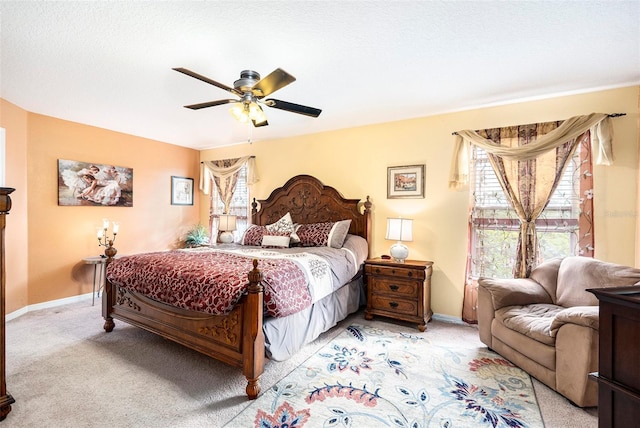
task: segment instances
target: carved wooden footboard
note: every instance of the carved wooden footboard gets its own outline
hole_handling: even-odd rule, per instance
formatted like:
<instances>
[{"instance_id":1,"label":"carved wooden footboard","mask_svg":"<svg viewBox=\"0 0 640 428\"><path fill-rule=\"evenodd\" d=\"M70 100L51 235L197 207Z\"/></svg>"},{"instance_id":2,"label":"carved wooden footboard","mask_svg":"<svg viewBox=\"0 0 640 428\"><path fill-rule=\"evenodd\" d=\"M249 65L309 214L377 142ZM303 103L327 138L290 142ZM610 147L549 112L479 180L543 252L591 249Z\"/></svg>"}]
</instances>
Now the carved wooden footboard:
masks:
<instances>
[{"instance_id":1,"label":"carved wooden footboard","mask_svg":"<svg viewBox=\"0 0 640 428\"><path fill-rule=\"evenodd\" d=\"M248 273L249 284L247 293L229 315L222 316L181 309L150 299L139 294L114 285L107 279L103 296L103 315L105 319L104 330L110 333L114 327L114 318L142 328L174 341L230 365L242 368L247 381L246 393L250 399L255 399L260 391L259 378L264 369L264 337L262 328L263 310L263 288L261 284L262 275L257 266L259 261L253 260L254 269ZM113 257L107 258L107 266Z\"/></svg>"},{"instance_id":2,"label":"carved wooden footboard","mask_svg":"<svg viewBox=\"0 0 640 428\"><path fill-rule=\"evenodd\" d=\"M104 329L110 333L114 328L114 318L147 330L186 346L232 366L241 367L247 380L246 392L249 399L255 399L260 392L259 379L264 370L265 356L263 325L263 299L262 274L259 269L258 260L253 260L253 268L248 274L248 290L237 306L226 316L212 315L200 312L186 310L153 300L113 284L107 278L102 301L103 305ZM352 219L349 233L361 236L370 241L370 203L368 199L362 204L363 212L359 200L343 198L338 191L307 175L300 175L289 180L284 186L273 191L267 200L253 201L252 224L264 225L274 222L289 211L295 223L309 223ZM105 251L108 267L118 251L110 245ZM258 212L258 203L262 206Z\"/></svg>"}]
</instances>

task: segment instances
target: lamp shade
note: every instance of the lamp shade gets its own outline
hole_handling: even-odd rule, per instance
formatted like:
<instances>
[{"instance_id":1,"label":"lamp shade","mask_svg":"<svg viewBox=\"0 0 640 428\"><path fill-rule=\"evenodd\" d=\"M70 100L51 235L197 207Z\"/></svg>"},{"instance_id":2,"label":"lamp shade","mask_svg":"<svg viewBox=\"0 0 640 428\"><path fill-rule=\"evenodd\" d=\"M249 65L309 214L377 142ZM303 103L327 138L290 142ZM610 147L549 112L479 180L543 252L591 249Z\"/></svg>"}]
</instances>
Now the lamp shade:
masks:
<instances>
[{"instance_id":1,"label":"lamp shade","mask_svg":"<svg viewBox=\"0 0 640 428\"><path fill-rule=\"evenodd\" d=\"M234 215L230 215L224 214L219 216L219 224L218 229L221 231L232 231L236 230L236 216Z\"/></svg>"},{"instance_id":2,"label":"lamp shade","mask_svg":"<svg viewBox=\"0 0 640 428\"><path fill-rule=\"evenodd\" d=\"M255 102L246 103L238 103L229 109L231 114L234 118L242 123L247 123L250 121L256 122L254 123L259 124L265 123L267 119L261 107Z\"/></svg>"},{"instance_id":3,"label":"lamp shade","mask_svg":"<svg viewBox=\"0 0 640 428\"><path fill-rule=\"evenodd\" d=\"M396 218L387 218L387 223L386 240L404 241L412 241L412 219Z\"/></svg>"}]
</instances>

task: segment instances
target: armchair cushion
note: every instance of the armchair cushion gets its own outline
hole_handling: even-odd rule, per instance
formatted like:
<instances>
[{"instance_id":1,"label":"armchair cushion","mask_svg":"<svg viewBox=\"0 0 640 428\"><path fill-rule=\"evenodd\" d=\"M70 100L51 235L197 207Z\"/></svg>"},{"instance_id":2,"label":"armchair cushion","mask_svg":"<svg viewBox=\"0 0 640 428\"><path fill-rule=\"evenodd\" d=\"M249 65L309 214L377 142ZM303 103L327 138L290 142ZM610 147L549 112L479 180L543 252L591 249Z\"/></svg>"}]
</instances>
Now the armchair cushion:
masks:
<instances>
[{"instance_id":1,"label":"armchair cushion","mask_svg":"<svg viewBox=\"0 0 640 428\"><path fill-rule=\"evenodd\" d=\"M570 323L591 328L597 331L599 328L599 306L574 306L576 307L566 308L558 312L551 322L550 330L550 334L555 337L559 329L564 325Z\"/></svg>"},{"instance_id":2,"label":"armchair cushion","mask_svg":"<svg viewBox=\"0 0 640 428\"><path fill-rule=\"evenodd\" d=\"M480 278L478 281L480 287L486 288L490 292L495 310L509 306L520 305L524 305L536 303L552 303L552 299L542 286L535 281L527 278L507 279Z\"/></svg>"},{"instance_id":3,"label":"armchair cushion","mask_svg":"<svg viewBox=\"0 0 640 428\"><path fill-rule=\"evenodd\" d=\"M598 299L586 289L595 288L629 286L636 284L640 279L640 269L602 261L585 257L566 257L562 262L558 275L557 294L557 304L565 307L580 306L598 306Z\"/></svg>"},{"instance_id":4,"label":"armchair cushion","mask_svg":"<svg viewBox=\"0 0 640 428\"><path fill-rule=\"evenodd\" d=\"M506 327L510 329L549 346L554 346L555 342L555 335L551 335L551 326L557 314L561 312L564 308L552 304L544 303L542 304L532 304L521 306L515 306L505 307L496 311L495 316L497 321L502 323Z\"/></svg>"},{"instance_id":5,"label":"armchair cushion","mask_svg":"<svg viewBox=\"0 0 640 428\"><path fill-rule=\"evenodd\" d=\"M540 284L551 297L553 303L557 303L556 291L559 270L563 259L562 256L545 261L534 268L529 277Z\"/></svg>"}]
</instances>

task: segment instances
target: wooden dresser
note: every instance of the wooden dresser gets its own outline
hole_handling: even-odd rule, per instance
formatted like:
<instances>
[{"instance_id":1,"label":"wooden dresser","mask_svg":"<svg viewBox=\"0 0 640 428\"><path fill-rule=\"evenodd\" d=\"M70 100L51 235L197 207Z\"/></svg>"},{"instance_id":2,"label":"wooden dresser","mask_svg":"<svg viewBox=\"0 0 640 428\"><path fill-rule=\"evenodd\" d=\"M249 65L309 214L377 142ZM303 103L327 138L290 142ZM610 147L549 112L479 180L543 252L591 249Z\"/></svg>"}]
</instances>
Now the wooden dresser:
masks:
<instances>
[{"instance_id":1,"label":"wooden dresser","mask_svg":"<svg viewBox=\"0 0 640 428\"><path fill-rule=\"evenodd\" d=\"M389 259L376 258L365 261L365 271L367 283L367 307L365 313L365 319L370 320L376 315L417 323L419 331L425 331L427 322L431 319L432 313L430 305L431 291L431 278L433 262L427 261L407 260L401 264Z\"/></svg>"},{"instance_id":2,"label":"wooden dresser","mask_svg":"<svg viewBox=\"0 0 640 428\"><path fill-rule=\"evenodd\" d=\"M591 375L598 381L598 423L600 428L609 427L627 427L636 426L640 420L640 286L605 288L588 290L598 297L600 307L599 316L599 372Z\"/></svg>"}]
</instances>

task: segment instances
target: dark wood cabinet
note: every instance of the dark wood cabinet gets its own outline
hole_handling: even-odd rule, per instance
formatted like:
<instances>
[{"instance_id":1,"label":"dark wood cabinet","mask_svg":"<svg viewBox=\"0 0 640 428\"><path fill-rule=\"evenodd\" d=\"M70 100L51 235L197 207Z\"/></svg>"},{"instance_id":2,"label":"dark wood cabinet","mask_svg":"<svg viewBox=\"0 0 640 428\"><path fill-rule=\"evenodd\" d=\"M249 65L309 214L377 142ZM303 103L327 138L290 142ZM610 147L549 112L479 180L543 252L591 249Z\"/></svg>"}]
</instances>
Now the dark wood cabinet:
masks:
<instances>
[{"instance_id":1,"label":"dark wood cabinet","mask_svg":"<svg viewBox=\"0 0 640 428\"><path fill-rule=\"evenodd\" d=\"M391 260L378 258L366 260L365 265L365 271L367 282L367 306L364 317L369 320L378 315L417 323L419 331L425 331L427 322L431 319L432 313L430 305L432 262L428 261L407 260L403 263L398 263Z\"/></svg>"},{"instance_id":2,"label":"dark wood cabinet","mask_svg":"<svg viewBox=\"0 0 640 428\"><path fill-rule=\"evenodd\" d=\"M598 412L599 428L636 426L640 420L640 286L593 289L588 290L598 297L600 307L599 316L599 358L598 373L592 374L598 383Z\"/></svg>"}]
</instances>

